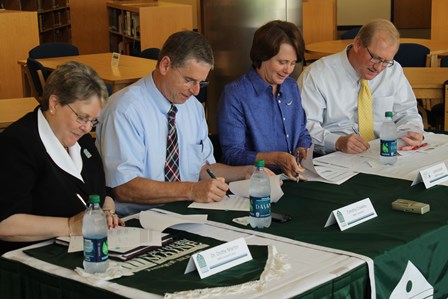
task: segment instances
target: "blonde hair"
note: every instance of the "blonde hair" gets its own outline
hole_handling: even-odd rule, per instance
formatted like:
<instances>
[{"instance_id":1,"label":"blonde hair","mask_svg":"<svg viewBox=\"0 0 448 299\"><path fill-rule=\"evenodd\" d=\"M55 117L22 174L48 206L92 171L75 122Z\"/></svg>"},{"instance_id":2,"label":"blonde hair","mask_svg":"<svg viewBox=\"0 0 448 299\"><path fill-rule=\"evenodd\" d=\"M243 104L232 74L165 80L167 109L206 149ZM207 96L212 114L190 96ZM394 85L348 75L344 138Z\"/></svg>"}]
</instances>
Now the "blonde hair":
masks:
<instances>
[{"instance_id":1,"label":"blonde hair","mask_svg":"<svg viewBox=\"0 0 448 299\"><path fill-rule=\"evenodd\" d=\"M400 35L393 23L385 19L375 19L362 26L358 33L356 37L359 37L362 44L367 47L370 46L375 36L379 33L385 33L388 43L392 46L398 46L400 42Z\"/></svg>"}]
</instances>

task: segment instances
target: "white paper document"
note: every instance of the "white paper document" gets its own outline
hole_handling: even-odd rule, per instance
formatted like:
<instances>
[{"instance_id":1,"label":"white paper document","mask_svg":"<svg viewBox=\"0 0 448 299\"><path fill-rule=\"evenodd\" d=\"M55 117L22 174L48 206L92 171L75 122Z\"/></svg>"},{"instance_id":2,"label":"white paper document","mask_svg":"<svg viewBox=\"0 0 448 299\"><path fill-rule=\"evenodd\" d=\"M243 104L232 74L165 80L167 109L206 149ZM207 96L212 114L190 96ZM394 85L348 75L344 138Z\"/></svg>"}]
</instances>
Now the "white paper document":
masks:
<instances>
[{"instance_id":1,"label":"white paper document","mask_svg":"<svg viewBox=\"0 0 448 299\"><path fill-rule=\"evenodd\" d=\"M249 198L239 196L235 195L229 195L229 197L224 197L221 201L217 202L207 203L202 203L194 202L189 205L189 208L204 209L218 210L233 211L249 211Z\"/></svg>"},{"instance_id":2,"label":"white paper document","mask_svg":"<svg viewBox=\"0 0 448 299\"><path fill-rule=\"evenodd\" d=\"M307 179L307 181L318 181L335 184L341 184L352 177L358 174L346 168L340 167L335 166L330 164L329 165L321 164L314 164L313 157L314 143L309 150L306 158L301 161L301 166L306 169L303 174Z\"/></svg>"},{"instance_id":3,"label":"white paper document","mask_svg":"<svg viewBox=\"0 0 448 299\"><path fill-rule=\"evenodd\" d=\"M204 203L200 203L194 202L187 207L191 208L204 209L220 210L239 211L249 211L249 190L250 180L242 180L229 183L229 187L233 194L234 195L225 196L222 200L218 202ZM276 176L270 176L271 198L271 202L275 203L283 196L283 192L280 185L281 177L280 179L281 174Z\"/></svg>"},{"instance_id":4,"label":"white paper document","mask_svg":"<svg viewBox=\"0 0 448 299\"><path fill-rule=\"evenodd\" d=\"M370 146L370 150L359 154L348 154L337 151L314 159L315 165L337 166L361 173L373 174L388 177L398 178L413 181L419 173L420 170L432 165L443 162L448 163L447 153L448 149L448 135L440 134L425 133L424 143L419 147L414 150L404 151L399 151L397 162L393 165L384 165L380 163L380 140L376 139L369 142ZM448 181L439 184L448 185Z\"/></svg>"},{"instance_id":5,"label":"white paper document","mask_svg":"<svg viewBox=\"0 0 448 299\"><path fill-rule=\"evenodd\" d=\"M160 232L167 228L178 224L189 223L197 223L201 224L207 222L207 215L202 214L194 215L168 214L158 212L154 210L148 210L146 211L142 211L139 215L140 223L144 228L154 230Z\"/></svg>"},{"instance_id":6,"label":"white paper document","mask_svg":"<svg viewBox=\"0 0 448 299\"><path fill-rule=\"evenodd\" d=\"M120 227L113 229L108 230L108 247L110 251L117 251L117 252L130 250L128 249L139 246L161 246L161 231L153 231L145 229L132 227ZM72 252L83 251L83 236L73 236L71 237L58 237L57 239L64 242L69 243L68 252Z\"/></svg>"}]
</instances>

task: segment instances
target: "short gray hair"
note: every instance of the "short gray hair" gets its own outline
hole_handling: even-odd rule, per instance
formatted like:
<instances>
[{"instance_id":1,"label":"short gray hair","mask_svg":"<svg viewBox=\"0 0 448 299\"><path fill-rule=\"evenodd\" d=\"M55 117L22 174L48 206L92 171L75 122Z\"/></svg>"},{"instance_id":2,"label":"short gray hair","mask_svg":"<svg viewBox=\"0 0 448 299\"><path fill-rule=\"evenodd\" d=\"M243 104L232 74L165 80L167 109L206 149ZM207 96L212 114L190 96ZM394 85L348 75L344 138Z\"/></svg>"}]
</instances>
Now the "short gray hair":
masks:
<instances>
[{"instance_id":1,"label":"short gray hair","mask_svg":"<svg viewBox=\"0 0 448 299\"><path fill-rule=\"evenodd\" d=\"M105 84L94 69L86 65L74 61L70 61L57 67L49 76L44 87L41 102L42 110L45 111L49 109L49 99L51 95L57 96L61 105L64 106L80 100L87 100L93 96L97 96L101 99L101 104L104 105L108 98L108 92Z\"/></svg>"},{"instance_id":2,"label":"short gray hair","mask_svg":"<svg viewBox=\"0 0 448 299\"><path fill-rule=\"evenodd\" d=\"M208 63L213 69L214 61L213 51L210 44L204 36L198 32L185 30L185 31L176 32L167 38L160 52L158 64L164 56L168 56L170 58L172 67L182 67L187 60L194 59L198 62Z\"/></svg>"}]
</instances>

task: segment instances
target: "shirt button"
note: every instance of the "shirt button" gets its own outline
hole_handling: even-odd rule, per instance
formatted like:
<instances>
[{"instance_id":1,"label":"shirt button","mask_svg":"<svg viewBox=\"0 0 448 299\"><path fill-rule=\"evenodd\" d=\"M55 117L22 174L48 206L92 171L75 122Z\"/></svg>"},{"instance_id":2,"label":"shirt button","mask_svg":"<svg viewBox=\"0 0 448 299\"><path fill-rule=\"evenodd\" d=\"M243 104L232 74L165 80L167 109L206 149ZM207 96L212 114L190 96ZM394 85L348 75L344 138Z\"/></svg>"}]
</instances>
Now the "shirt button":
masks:
<instances>
[{"instance_id":1,"label":"shirt button","mask_svg":"<svg viewBox=\"0 0 448 299\"><path fill-rule=\"evenodd\" d=\"M282 119L285 121L285 118Z\"/></svg>"},{"instance_id":2,"label":"shirt button","mask_svg":"<svg viewBox=\"0 0 448 299\"><path fill-rule=\"evenodd\" d=\"M287 133L286 137L289 138L289 135Z\"/></svg>"},{"instance_id":3,"label":"shirt button","mask_svg":"<svg viewBox=\"0 0 448 299\"><path fill-rule=\"evenodd\" d=\"M281 100L278 100L279 105L281 102Z\"/></svg>"}]
</instances>

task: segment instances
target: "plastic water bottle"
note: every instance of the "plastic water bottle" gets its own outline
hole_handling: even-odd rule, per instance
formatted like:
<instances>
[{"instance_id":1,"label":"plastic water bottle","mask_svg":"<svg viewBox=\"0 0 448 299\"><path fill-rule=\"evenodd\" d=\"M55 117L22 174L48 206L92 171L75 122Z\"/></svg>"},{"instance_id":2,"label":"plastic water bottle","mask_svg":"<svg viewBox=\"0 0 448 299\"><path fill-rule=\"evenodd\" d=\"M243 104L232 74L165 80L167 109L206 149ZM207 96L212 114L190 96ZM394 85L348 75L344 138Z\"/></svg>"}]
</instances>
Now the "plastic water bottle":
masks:
<instances>
[{"instance_id":1,"label":"plastic water bottle","mask_svg":"<svg viewBox=\"0 0 448 299\"><path fill-rule=\"evenodd\" d=\"M99 204L100 203L100 199L99 195L90 195L89 197L90 205L83 218L82 232L84 243L84 260L83 264L85 272L90 273L101 273L106 271L109 263L108 258L108 246L107 239L108 229L105 215Z\"/></svg>"},{"instance_id":2,"label":"plastic water bottle","mask_svg":"<svg viewBox=\"0 0 448 299\"><path fill-rule=\"evenodd\" d=\"M397 131L396 126L392 119L393 115L393 112L389 111L384 114L386 118L381 127L380 136L380 162L385 165L393 165L397 160Z\"/></svg>"},{"instance_id":3,"label":"plastic water bottle","mask_svg":"<svg viewBox=\"0 0 448 299\"><path fill-rule=\"evenodd\" d=\"M270 183L269 176L265 173L264 168L264 160L257 160L255 164L256 168L250 179L250 207L249 222L252 228L260 228L269 227L271 224L271 211L270 188Z\"/></svg>"}]
</instances>

